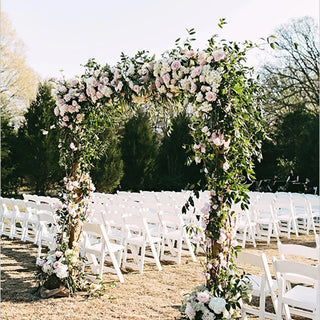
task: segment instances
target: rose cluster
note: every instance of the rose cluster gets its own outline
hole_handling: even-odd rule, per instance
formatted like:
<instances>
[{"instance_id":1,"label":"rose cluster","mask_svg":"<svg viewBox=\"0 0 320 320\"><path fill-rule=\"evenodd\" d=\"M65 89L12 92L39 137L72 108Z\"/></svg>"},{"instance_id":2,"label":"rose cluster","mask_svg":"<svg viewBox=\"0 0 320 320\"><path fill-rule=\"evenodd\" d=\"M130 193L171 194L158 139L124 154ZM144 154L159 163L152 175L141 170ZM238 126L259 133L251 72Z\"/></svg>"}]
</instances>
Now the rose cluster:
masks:
<instances>
[{"instance_id":1,"label":"rose cluster","mask_svg":"<svg viewBox=\"0 0 320 320\"><path fill-rule=\"evenodd\" d=\"M42 272L48 276L55 274L59 279L63 279L68 277L69 276L68 265L65 264L66 260L61 251L57 251L49 255L44 259L37 258L36 264L37 266L40 270L40 272Z\"/></svg>"}]
</instances>

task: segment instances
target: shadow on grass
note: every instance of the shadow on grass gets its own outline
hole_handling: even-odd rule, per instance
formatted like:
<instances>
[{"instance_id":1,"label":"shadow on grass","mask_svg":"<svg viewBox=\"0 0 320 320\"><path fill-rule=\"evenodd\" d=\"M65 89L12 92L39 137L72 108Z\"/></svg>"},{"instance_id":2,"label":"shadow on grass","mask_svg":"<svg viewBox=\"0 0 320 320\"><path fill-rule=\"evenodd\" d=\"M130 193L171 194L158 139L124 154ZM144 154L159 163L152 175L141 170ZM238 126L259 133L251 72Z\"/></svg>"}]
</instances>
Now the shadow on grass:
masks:
<instances>
[{"instance_id":1,"label":"shadow on grass","mask_svg":"<svg viewBox=\"0 0 320 320\"><path fill-rule=\"evenodd\" d=\"M13 302L30 302L38 300L40 299L33 293L36 287L36 277L35 279L36 264L35 266L37 248L34 244L14 239L10 239L7 237L1 236L1 298L2 302L8 301Z\"/></svg>"}]
</instances>

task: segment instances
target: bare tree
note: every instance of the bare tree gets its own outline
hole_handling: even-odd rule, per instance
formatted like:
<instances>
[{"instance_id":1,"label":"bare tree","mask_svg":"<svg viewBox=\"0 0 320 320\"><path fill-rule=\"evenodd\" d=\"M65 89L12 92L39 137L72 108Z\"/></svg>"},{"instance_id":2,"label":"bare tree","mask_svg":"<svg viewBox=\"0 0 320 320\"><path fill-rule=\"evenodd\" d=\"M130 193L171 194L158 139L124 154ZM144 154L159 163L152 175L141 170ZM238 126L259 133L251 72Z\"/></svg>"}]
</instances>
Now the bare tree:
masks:
<instances>
[{"instance_id":1,"label":"bare tree","mask_svg":"<svg viewBox=\"0 0 320 320\"><path fill-rule=\"evenodd\" d=\"M276 37L272 60L268 61L262 66L260 74L261 78L266 90L267 103L265 107L266 117L269 121L276 119L278 115L294 111L299 106L303 106L309 112L316 114L319 112L319 50L318 27L310 16L297 19L294 19L289 23L277 29L275 35Z\"/></svg>"},{"instance_id":2,"label":"bare tree","mask_svg":"<svg viewBox=\"0 0 320 320\"><path fill-rule=\"evenodd\" d=\"M26 60L24 43L17 37L16 33L7 17L1 12L1 33L0 50L1 54L0 75L0 99L2 111L7 113L7 115L15 121L23 115L30 101L34 99L36 93L38 78L35 72L27 64Z\"/></svg>"}]
</instances>

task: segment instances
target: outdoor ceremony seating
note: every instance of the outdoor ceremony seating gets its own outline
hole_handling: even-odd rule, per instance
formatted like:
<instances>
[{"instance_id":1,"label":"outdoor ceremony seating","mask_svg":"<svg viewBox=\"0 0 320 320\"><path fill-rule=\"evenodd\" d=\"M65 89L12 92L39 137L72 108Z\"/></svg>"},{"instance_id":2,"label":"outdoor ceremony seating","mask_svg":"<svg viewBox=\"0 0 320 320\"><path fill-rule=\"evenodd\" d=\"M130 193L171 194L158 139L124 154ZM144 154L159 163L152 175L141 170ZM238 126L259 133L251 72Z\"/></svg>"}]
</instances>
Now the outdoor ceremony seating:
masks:
<instances>
[{"instance_id":1,"label":"outdoor ceremony seating","mask_svg":"<svg viewBox=\"0 0 320 320\"><path fill-rule=\"evenodd\" d=\"M53 209L50 205L46 204L38 204L37 209L37 215L39 222L39 227L37 243L38 245L38 252L37 257L40 258L43 245L47 246L50 250L55 250L57 245L56 244L56 236L59 231L59 226L54 215Z\"/></svg>"},{"instance_id":2,"label":"outdoor ceremony seating","mask_svg":"<svg viewBox=\"0 0 320 320\"><path fill-rule=\"evenodd\" d=\"M102 275L105 270L109 272L116 273L118 277L120 282L124 282L124 278L120 269L124 246L122 245L110 242L107 232L104 226L105 225L93 223L83 223L83 240L81 243L82 255L86 257L92 270L94 274L98 274L100 279L102 279ZM108 261L108 256L112 264L112 267L105 265L105 261Z\"/></svg>"},{"instance_id":3,"label":"outdoor ceremony seating","mask_svg":"<svg viewBox=\"0 0 320 320\"><path fill-rule=\"evenodd\" d=\"M264 253L258 254L247 252L242 251L237 254L236 262L244 266L253 266L259 269L259 274L248 274L247 277L252 285L253 289L252 296L259 298L259 304L258 308L254 308L254 307L245 303L242 307L241 312L241 319L246 320L247 318L247 314L252 314L258 316L259 320L266 319L276 319L276 315L265 310L266 298L267 296L271 296L272 304L273 302L274 309L276 309L276 303L277 299L275 290L277 289L277 285L276 281L271 278L271 276L266 256Z\"/></svg>"},{"instance_id":4,"label":"outdoor ceremony seating","mask_svg":"<svg viewBox=\"0 0 320 320\"><path fill-rule=\"evenodd\" d=\"M243 210L240 205L240 203L237 203L232 205L231 210L236 212L237 216L236 217L236 223L235 227L237 231L236 238L237 240L241 241L241 245L244 249L247 241L251 241L254 247L256 247L255 234L255 230L257 226L255 222L251 220L251 214L250 209Z\"/></svg>"},{"instance_id":5,"label":"outdoor ceremony seating","mask_svg":"<svg viewBox=\"0 0 320 320\"><path fill-rule=\"evenodd\" d=\"M14 203L14 199L5 198L1 198L0 220L1 226L1 235L5 235L8 236L11 240L13 237L14 229L15 225L14 220L16 212L15 211Z\"/></svg>"},{"instance_id":6,"label":"outdoor ceremony seating","mask_svg":"<svg viewBox=\"0 0 320 320\"><path fill-rule=\"evenodd\" d=\"M305 318L316 320L320 319L320 265L314 266L304 263L288 260L279 260L272 258L278 284L278 298L276 314L277 314L277 320L283 320L283 313L288 314L287 319L292 319L290 315L298 315ZM287 286L287 281L296 282L299 278L299 283L294 286Z\"/></svg>"}]
</instances>

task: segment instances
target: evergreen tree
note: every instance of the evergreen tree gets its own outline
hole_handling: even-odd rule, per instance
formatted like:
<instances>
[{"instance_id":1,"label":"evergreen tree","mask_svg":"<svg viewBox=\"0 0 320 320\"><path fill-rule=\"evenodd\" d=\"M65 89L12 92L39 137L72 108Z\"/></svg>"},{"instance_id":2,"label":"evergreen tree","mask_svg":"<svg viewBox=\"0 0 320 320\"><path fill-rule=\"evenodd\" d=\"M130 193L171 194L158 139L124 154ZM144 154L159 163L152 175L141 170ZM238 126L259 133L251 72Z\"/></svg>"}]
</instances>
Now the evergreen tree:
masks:
<instances>
[{"instance_id":1,"label":"evergreen tree","mask_svg":"<svg viewBox=\"0 0 320 320\"><path fill-rule=\"evenodd\" d=\"M190 134L189 127L190 119L185 115L180 115L174 119L172 125L172 131L170 134L163 137L158 159L159 163L159 181L161 189L179 191L188 188L188 184L194 184L201 180L200 167L193 163L191 165L187 165L188 157L191 151L187 147L193 143L193 139Z\"/></svg>"},{"instance_id":2,"label":"evergreen tree","mask_svg":"<svg viewBox=\"0 0 320 320\"><path fill-rule=\"evenodd\" d=\"M123 175L123 164L121 152L117 134L115 128L107 128L103 137L108 142L106 150L104 155L99 159L95 162L94 167L91 172L91 176L96 188L96 192L112 193L118 186Z\"/></svg>"},{"instance_id":3,"label":"evergreen tree","mask_svg":"<svg viewBox=\"0 0 320 320\"><path fill-rule=\"evenodd\" d=\"M14 157L14 151L17 145L17 135L14 129L13 124L11 124L7 113L2 109L1 116L1 196L5 197L17 195L19 183L17 175L17 165L16 160Z\"/></svg>"},{"instance_id":4,"label":"evergreen tree","mask_svg":"<svg viewBox=\"0 0 320 320\"><path fill-rule=\"evenodd\" d=\"M51 94L51 88L49 84L45 82L39 85L36 98L31 104L25 116L25 121L19 129L18 133L19 145L17 151L17 155L20 159L19 171L19 175L23 178L26 185L31 191L37 194L44 194L50 191L63 177L63 170L59 166L59 153L58 149L59 139L57 129L53 130L48 129L56 123L56 118L53 112L55 105L55 101Z\"/></svg>"},{"instance_id":5,"label":"evergreen tree","mask_svg":"<svg viewBox=\"0 0 320 320\"><path fill-rule=\"evenodd\" d=\"M124 190L136 191L143 190L152 190L157 188L155 179L156 173L156 161L159 150L157 139L155 133L152 131L149 119L145 114L139 113L138 115L133 117L125 124L123 136L121 143L122 156L124 167L124 175L121 181L121 188Z\"/></svg>"}]
</instances>

